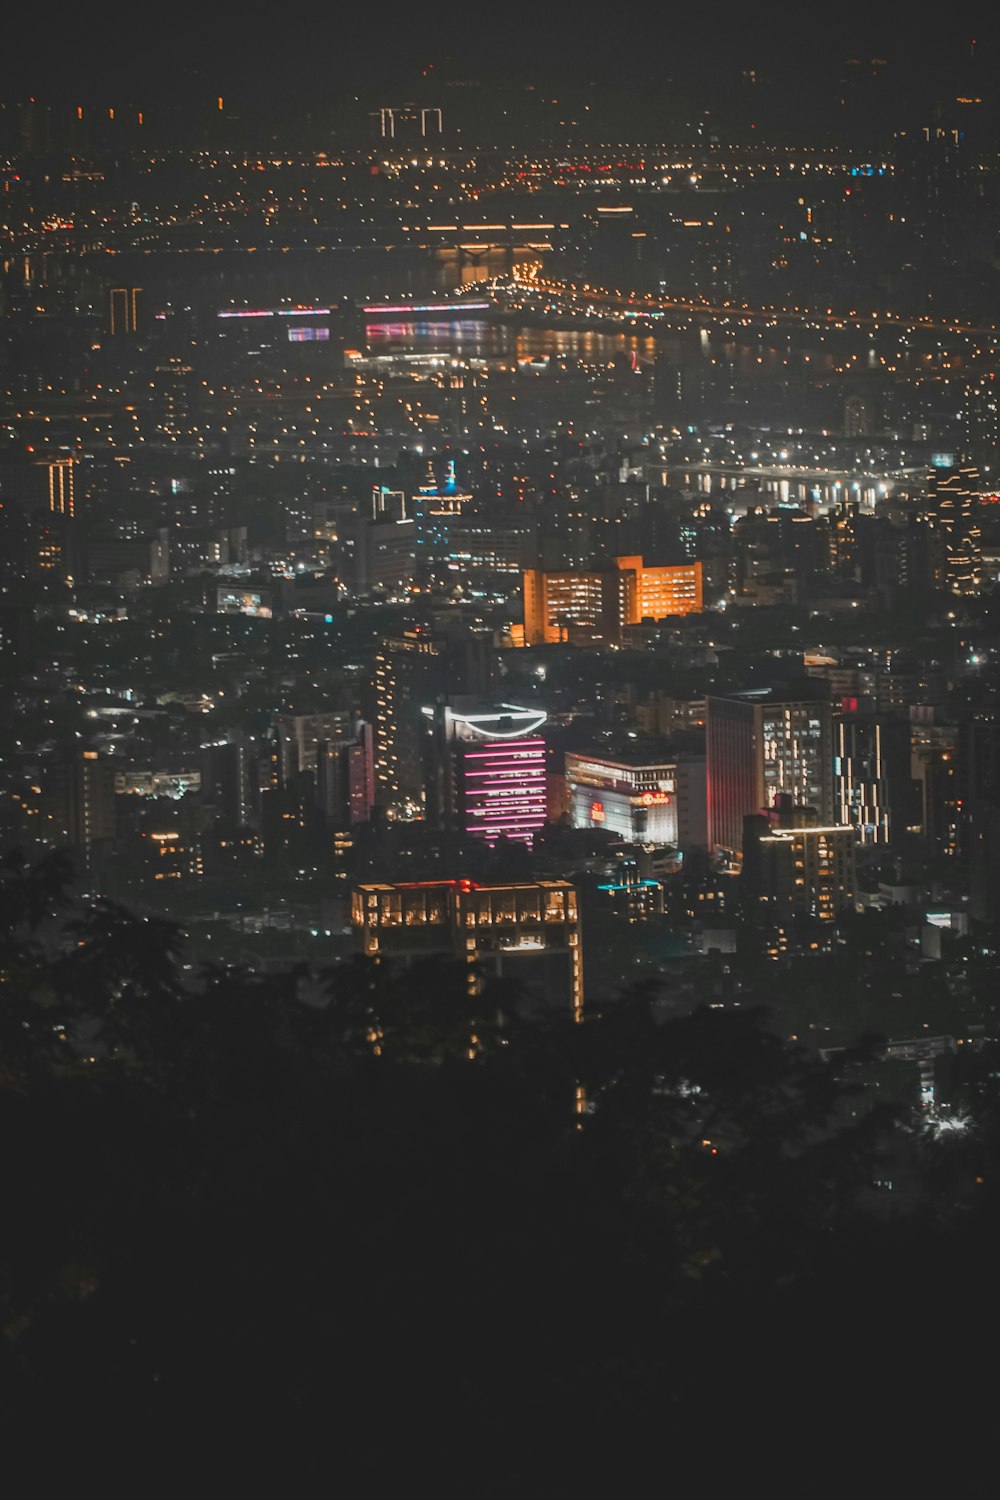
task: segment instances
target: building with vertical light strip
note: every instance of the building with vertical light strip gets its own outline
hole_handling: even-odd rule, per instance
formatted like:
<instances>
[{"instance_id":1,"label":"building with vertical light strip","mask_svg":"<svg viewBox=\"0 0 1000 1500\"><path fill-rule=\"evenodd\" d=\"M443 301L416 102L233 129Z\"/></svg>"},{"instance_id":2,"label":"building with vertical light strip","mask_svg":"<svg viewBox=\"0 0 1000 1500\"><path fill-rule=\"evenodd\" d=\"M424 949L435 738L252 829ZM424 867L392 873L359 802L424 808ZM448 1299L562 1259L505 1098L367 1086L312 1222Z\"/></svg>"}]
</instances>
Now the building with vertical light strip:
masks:
<instances>
[{"instance_id":1,"label":"building with vertical light strip","mask_svg":"<svg viewBox=\"0 0 1000 1500\"><path fill-rule=\"evenodd\" d=\"M355 887L351 902L352 924L358 949L368 958L408 963L442 953L470 965L470 989L477 990L486 976L507 977L546 1008L568 1008L576 1021L582 1019L583 1001L582 941L577 895L574 885L562 880L507 884L486 884L461 879L397 884L366 884Z\"/></svg>"},{"instance_id":2,"label":"building with vertical light strip","mask_svg":"<svg viewBox=\"0 0 1000 1500\"><path fill-rule=\"evenodd\" d=\"M462 699L423 708L432 733L427 782L427 815L441 827L450 827L493 845L501 837L530 844L546 820L546 768L545 741L536 733L546 719L546 713L507 705L482 705Z\"/></svg>"},{"instance_id":3,"label":"building with vertical light strip","mask_svg":"<svg viewBox=\"0 0 1000 1500\"><path fill-rule=\"evenodd\" d=\"M74 489L74 471L75 459L71 456L45 461L47 471L49 508L50 512L73 519L75 512Z\"/></svg>"},{"instance_id":4,"label":"building with vertical light strip","mask_svg":"<svg viewBox=\"0 0 1000 1500\"><path fill-rule=\"evenodd\" d=\"M409 817L421 811L424 799L426 722L421 713L422 705L433 704L456 692L485 698L492 690L494 659L485 636L461 627L448 631L415 625L396 638L385 639L375 659L373 714L375 729L375 797L391 819L404 810Z\"/></svg>"},{"instance_id":5,"label":"building with vertical light strip","mask_svg":"<svg viewBox=\"0 0 1000 1500\"><path fill-rule=\"evenodd\" d=\"M708 824L709 847L738 856L743 844L743 818L774 807L780 796L789 796L794 804L813 808L824 827L833 822L833 764L831 707L829 701L819 696L791 699L769 694L748 694L742 697L708 699L707 730Z\"/></svg>"},{"instance_id":6,"label":"building with vertical light strip","mask_svg":"<svg viewBox=\"0 0 1000 1500\"><path fill-rule=\"evenodd\" d=\"M0 492L5 500L15 501L28 512L35 514L46 511L55 516L73 520L75 514L75 476L78 460L76 455L62 448L51 454L33 457L31 448L24 453L6 453L0 456Z\"/></svg>"},{"instance_id":7,"label":"building with vertical light strip","mask_svg":"<svg viewBox=\"0 0 1000 1500\"><path fill-rule=\"evenodd\" d=\"M115 767L107 756L90 749L76 749L60 755L45 777L43 797L47 824L54 843L68 845L82 853L85 866L90 869L97 848L111 844L116 834Z\"/></svg>"},{"instance_id":8,"label":"building with vertical light strip","mask_svg":"<svg viewBox=\"0 0 1000 1500\"><path fill-rule=\"evenodd\" d=\"M837 722L834 733L834 812L838 823L854 826L861 844L887 844L891 839L890 803L883 743L883 729L879 721L846 716Z\"/></svg>"},{"instance_id":9,"label":"building with vertical light strip","mask_svg":"<svg viewBox=\"0 0 1000 1500\"><path fill-rule=\"evenodd\" d=\"M109 290L109 327L111 336L117 337L127 334L135 334L138 330L138 300L141 287L116 287Z\"/></svg>"}]
</instances>

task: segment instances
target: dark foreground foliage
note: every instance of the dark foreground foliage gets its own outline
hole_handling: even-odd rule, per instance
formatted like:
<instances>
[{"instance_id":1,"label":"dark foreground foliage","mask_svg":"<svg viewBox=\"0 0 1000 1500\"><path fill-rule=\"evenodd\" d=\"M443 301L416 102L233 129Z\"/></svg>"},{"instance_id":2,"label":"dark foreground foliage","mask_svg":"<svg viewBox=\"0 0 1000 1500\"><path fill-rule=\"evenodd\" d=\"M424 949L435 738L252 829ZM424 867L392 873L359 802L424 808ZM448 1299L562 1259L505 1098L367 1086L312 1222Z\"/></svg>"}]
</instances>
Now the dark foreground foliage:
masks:
<instances>
[{"instance_id":1,"label":"dark foreground foliage","mask_svg":"<svg viewBox=\"0 0 1000 1500\"><path fill-rule=\"evenodd\" d=\"M765 1490L778 1495L892 1493L941 1464L963 1494L990 1493L981 1463L992 1420L993 1394L981 1364L995 1335L997 1224L993 1102L983 1086L979 1129L925 1172L905 1214L888 1213L872 1182L921 1165L906 1122L856 1089L856 1058L825 1064L776 1040L758 1012L707 1010L657 1025L650 993L631 993L575 1028L565 1018L522 1015L516 995L489 989L470 1002L464 972L432 962L398 975L357 963L327 974L322 995L295 977L210 972L182 984L175 931L106 906L65 919L65 871L56 859L33 871L7 862L0 925L0 1203L0 1367L8 1492L43 1495L57 1479L116 1493L552 1496Z\"/></svg>"}]
</instances>

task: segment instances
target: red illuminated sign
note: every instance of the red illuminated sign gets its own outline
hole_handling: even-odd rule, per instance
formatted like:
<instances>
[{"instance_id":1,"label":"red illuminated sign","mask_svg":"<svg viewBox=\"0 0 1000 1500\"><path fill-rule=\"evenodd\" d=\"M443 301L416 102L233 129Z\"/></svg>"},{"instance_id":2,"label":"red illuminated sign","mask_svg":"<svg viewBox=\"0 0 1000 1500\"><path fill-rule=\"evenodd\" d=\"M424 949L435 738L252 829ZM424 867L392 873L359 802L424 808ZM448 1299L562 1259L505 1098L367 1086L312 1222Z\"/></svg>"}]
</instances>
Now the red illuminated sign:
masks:
<instances>
[{"instance_id":1,"label":"red illuminated sign","mask_svg":"<svg viewBox=\"0 0 1000 1500\"><path fill-rule=\"evenodd\" d=\"M590 813L591 821L595 823L603 823L606 819L606 815L603 803L596 801L591 804Z\"/></svg>"}]
</instances>

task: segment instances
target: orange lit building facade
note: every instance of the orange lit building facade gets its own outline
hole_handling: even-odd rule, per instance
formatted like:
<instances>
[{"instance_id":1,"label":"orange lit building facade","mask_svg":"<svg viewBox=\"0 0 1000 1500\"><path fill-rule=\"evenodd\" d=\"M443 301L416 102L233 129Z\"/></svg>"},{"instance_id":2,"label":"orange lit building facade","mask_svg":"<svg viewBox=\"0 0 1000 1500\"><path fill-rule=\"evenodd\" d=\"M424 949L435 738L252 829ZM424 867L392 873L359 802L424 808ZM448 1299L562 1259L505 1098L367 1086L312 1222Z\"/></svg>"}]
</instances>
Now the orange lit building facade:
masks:
<instances>
[{"instance_id":1,"label":"orange lit building facade","mask_svg":"<svg viewBox=\"0 0 1000 1500\"><path fill-rule=\"evenodd\" d=\"M588 640L619 641L626 626L638 624L645 619L660 620L670 616L701 612L703 605L702 563L698 562L674 566L646 567L641 556L622 556L608 569L552 572L535 569L525 571L523 589L524 619L524 642L526 646Z\"/></svg>"}]
</instances>

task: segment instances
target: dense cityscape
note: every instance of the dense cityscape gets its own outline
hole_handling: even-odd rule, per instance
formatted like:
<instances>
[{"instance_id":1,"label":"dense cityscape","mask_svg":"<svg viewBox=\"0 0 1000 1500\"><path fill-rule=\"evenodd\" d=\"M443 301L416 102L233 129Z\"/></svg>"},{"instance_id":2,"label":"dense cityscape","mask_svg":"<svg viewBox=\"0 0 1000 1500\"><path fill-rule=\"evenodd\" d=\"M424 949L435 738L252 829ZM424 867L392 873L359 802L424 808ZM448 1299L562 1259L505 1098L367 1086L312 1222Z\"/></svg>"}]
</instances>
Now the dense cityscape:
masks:
<instances>
[{"instance_id":1,"label":"dense cityscape","mask_svg":"<svg viewBox=\"0 0 1000 1500\"><path fill-rule=\"evenodd\" d=\"M546 31L529 63L514 44L388 42L383 68L352 31L323 93L316 63L277 43L272 76L217 34L183 80L64 47L47 91L6 68L0 121L0 1093L9 1142L0 1259L4 1432L33 1455L24 1496L92 1464L146 1494L163 1482L380 1497L409 1484L461 1496L639 1495L697 1473L706 1496L765 1481L776 1495L894 1494L911 1483L987 1495L992 1411L978 1368L996 1333L1000 1134L1000 110L996 40L949 27L931 42L872 34L862 17L799 56L737 30L710 59L684 26L664 63L603 61Z\"/></svg>"}]
</instances>

